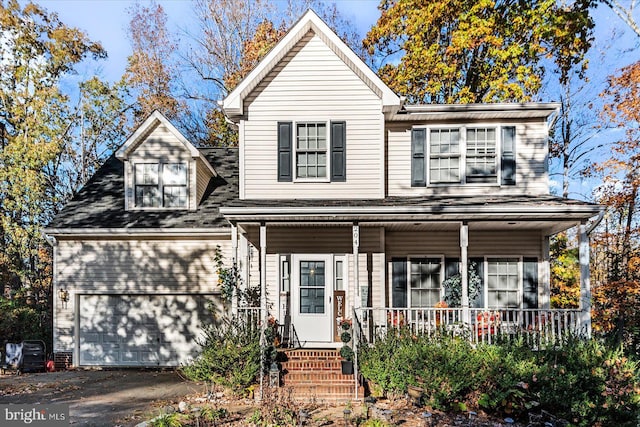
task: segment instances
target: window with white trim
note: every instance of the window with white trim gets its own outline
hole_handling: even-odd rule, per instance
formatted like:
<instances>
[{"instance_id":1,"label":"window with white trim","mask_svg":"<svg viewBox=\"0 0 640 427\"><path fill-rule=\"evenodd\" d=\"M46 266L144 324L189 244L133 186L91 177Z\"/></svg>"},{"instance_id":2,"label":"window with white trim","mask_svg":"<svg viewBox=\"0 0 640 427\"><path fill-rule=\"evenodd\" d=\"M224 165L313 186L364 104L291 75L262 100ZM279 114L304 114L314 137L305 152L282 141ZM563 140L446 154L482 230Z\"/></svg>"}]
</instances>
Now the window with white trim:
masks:
<instances>
[{"instance_id":1,"label":"window with white trim","mask_svg":"<svg viewBox=\"0 0 640 427\"><path fill-rule=\"evenodd\" d=\"M410 307L422 308L435 306L441 299L441 284L443 279L442 275L443 271L441 258L412 258L408 261L410 265L409 269Z\"/></svg>"},{"instance_id":2,"label":"window with white trim","mask_svg":"<svg viewBox=\"0 0 640 427\"><path fill-rule=\"evenodd\" d=\"M312 178L327 178L327 153L328 149L327 138L327 123L296 123L296 143L295 147L296 153L295 157L296 161L296 177L301 179Z\"/></svg>"},{"instance_id":3,"label":"window with white trim","mask_svg":"<svg viewBox=\"0 0 640 427\"><path fill-rule=\"evenodd\" d=\"M459 129L433 129L430 131L429 148L429 163L430 183L460 183L460 133Z\"/></svg>"},{"instance_id":4,"label":"window with white trim","mask_svg":"<svg viewBox=\"0 0 640 427\"><path fill-rule=\"evenodd\" d=\"M460 126L451 127L414 128L412 132L411 185L415 187L423 187L427 185L460 184L491 184L516 185L516 126Z\"/></svg>"},{"instance_id":5,"label":"window with white trim","mask_svg":"<svg viewBox=\"0 0 640 427\"><path fill-rule=\"evenodd\" d=\"M496 128L468 128L466 132L466 170L465 177L467 183L474 183L478 182L487 183L497 183L496 132Z\"/></svg>"},{"instance_id":6,"label":"window with white trim","mask_svg":"<svg viewBox=\"0 0 640 427\"><path fill-rule=\"evenodd\" d=\"M136 163L134 170L134 182L135 206L139 208L187 208L187 175L187 167L186 163Z\"/></svg>"},{"instance_id":7,"label":"window with white trim","mask_svg":"<svg viewBox=\"0 0 640 427\"><path fill-rule=\"evenodd\" d=\"M522 300L521 293L521 285L520 264L518 258L487 258L487 308L518 308Z\"/></svg>"}]
</instances>

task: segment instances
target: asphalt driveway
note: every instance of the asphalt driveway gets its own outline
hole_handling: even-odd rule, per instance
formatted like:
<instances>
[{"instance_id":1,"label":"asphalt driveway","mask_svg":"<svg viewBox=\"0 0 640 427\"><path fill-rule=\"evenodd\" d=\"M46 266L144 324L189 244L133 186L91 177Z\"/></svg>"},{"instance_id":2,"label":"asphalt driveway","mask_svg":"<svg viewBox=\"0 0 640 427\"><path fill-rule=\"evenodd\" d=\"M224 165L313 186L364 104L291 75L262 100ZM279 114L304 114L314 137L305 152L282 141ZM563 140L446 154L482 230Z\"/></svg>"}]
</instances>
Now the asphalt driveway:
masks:
<instances>
[{"instance_id":1,"label":"asphalt driveway","mask_svg":"<svg viewBox=\"0 0 640 427\"><path fill-rule=\"evenodd\" d=\"M134 426L140 422L158 415L161 409L168 405L174 406L187 395L203 392L203 386L184 380L175 371L129 370L114 370L100 371L79 370L48 373L37 373L18 375L0 375L0 404L13 403L19 404L42 403L58 403L70 405L70 424L80 426Z\"/></svg>"}]
</instances>

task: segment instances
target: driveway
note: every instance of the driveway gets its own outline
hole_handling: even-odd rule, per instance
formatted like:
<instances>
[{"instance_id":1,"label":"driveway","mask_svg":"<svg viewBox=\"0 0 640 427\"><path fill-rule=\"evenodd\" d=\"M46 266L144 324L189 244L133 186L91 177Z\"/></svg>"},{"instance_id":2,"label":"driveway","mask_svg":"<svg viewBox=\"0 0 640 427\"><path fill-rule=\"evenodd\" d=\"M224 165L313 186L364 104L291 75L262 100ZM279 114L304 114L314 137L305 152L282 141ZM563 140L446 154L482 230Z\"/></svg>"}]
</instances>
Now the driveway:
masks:
<instances>
[{"instance_id":1,"label":"driveway","mask_svg":"<svg viewBox=\"0 0 640 427\"><path fill-rule=\"evenodd\" d=\"M37 373L18 375L0 375L0 404L13 403L25 404L36 403L58 403L69 404L71 425L84 426L134 426L140 422L158 415L161 408L170 404L176 407L178 402L186 395L203 392L203 386L184 380L174 371L133 370L79 370L48 373Z\"/></svg>"}]
</instances>

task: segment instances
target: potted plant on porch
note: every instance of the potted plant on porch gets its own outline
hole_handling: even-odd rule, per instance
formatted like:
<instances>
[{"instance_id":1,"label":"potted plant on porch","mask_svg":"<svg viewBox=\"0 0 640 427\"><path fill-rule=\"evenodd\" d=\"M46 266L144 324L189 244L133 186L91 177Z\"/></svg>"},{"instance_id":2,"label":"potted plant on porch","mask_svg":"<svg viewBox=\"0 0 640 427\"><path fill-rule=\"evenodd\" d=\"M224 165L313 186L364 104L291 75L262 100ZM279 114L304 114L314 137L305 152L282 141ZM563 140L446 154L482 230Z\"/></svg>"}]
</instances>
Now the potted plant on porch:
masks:
<instances>
[{"instance_id":1,"label":"potted plant on porch","mask_svg":"<svg viewBox=\"0 0 640 427\"><path fill-rule=\"evenodd\" d=\"M340 326L342 330L340 337L343 344L342 348L340 350L340 355L343 359L341 363L342 374L347 375L352 375L354 371L353 364L354 351L353 350L349 343L352 339L351 328L351 323L350 319L341 319Z\"/></svg>"}]
</instances>

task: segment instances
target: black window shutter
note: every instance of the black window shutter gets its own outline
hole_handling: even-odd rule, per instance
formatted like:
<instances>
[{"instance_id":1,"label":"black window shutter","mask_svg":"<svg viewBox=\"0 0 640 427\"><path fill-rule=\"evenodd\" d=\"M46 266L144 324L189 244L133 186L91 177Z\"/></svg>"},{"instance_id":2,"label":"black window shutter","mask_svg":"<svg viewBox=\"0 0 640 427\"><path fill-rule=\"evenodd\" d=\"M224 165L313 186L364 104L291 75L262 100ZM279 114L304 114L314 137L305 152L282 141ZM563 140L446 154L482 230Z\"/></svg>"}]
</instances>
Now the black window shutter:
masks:
<instances>
[{"instance_id":1,"label":"black window shutter","mask_svg":"<svg viewBox=\"0 0 640 427\"><path fill-rule=\"evenodd\" d=\"M426 162L425 155L426 129L413 129L411 135L411 148L412 152L411 165L411 183L412 187L425 187L426 183L425 162Z\"/></svg>"},{"instance_id":2,"label":"black window shutter","mask_svg":"<svg viewBox=\"0 0 640 427\"><path fill-rule=\"evenodd\" d=\"M331 122L331 182L346 182L346 122Z\"/></svg>"},{"instance_id":3,"label":"black window shutter","mask_svg":"<svg viewBox=\"0 0 640 427\"><path fill-rule=\"evenodd\" d=\"M501 181L502 185L516 185L516 129L514 126L502 127L502 142L501 165L501 174L502 178Z\"/></svg>"},{"instance_id":4,"label":"black window shutter","mask_svg":"<svg viewBox=\"0 0 640 427\"><path fill-rule=\"evenodd\" d=\"M528 309L534 309L538 308L538 262L537 258L523 258L523 308Z\"/></svg>"},{"instance_id":5,"label":"black window shutter","mask_svg":"<svg viewBox=\"0 0 640 427\"><path fill-rule=\"evenodd\" d=\"M475 300L470 300L470 307L475 308L484 308L484 258L469 258L469 271L473 265L473 269L478 276L480 280L479 293Z\"/></svg>"},{"instance_id":6,"label":"black window shutter","mask_svg":"<svg viewBox=\"0 0 640 427\"><path fill-rule=\"evenodd\" d=\"M292 122L278 122L278 182L291 182L293 177L292 170Z\"/></svg>"},{"instance_id":7,"label":"black window shutter","mask_svg":"<svg viewBox=\"0 0 640 427\"><path fill-rule=\"evenodd\" d=\"M407 308L407 258L392 258L392 308Z\"/></svg>"}]
</instances>

